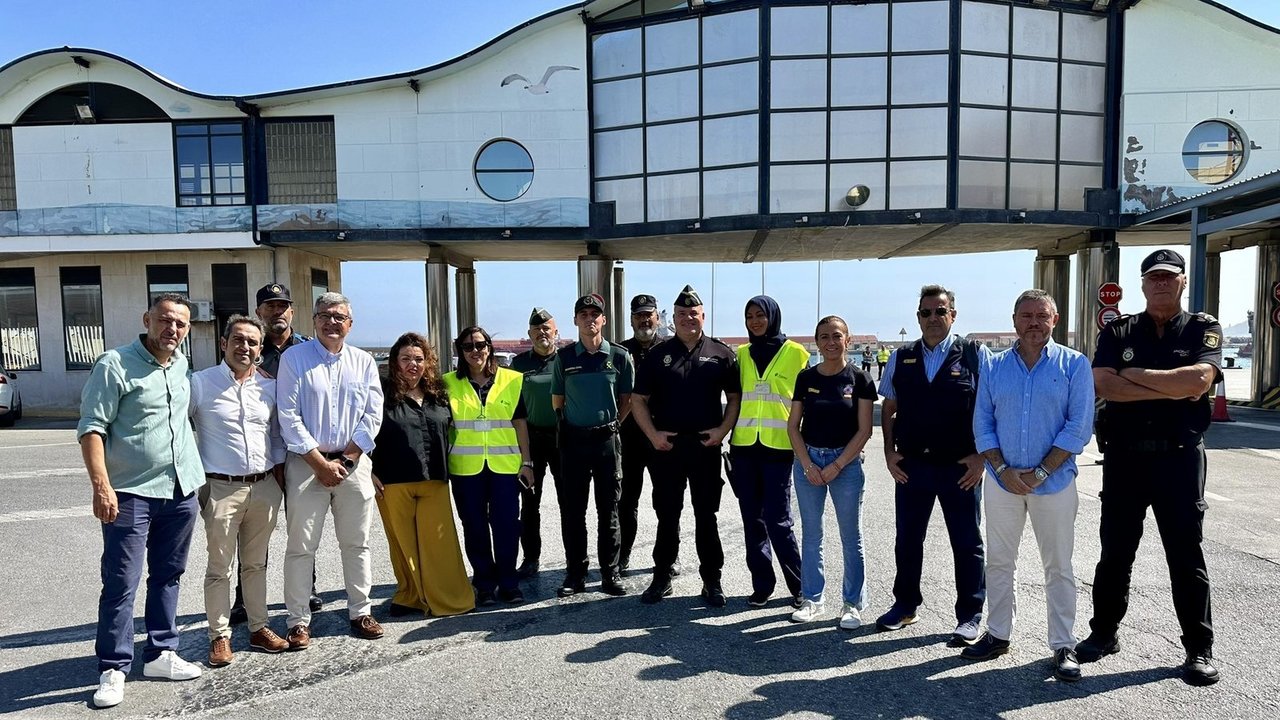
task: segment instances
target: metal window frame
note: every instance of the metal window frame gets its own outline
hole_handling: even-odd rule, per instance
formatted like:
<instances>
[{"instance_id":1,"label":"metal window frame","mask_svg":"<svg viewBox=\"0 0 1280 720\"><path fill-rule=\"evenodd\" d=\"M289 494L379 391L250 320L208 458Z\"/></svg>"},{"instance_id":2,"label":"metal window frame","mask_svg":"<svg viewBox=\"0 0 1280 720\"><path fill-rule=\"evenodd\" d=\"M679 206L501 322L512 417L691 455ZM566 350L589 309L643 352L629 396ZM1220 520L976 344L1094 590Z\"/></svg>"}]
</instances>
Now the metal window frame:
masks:
<instances>
[{"instance_id":1,"label":"metal window frame","mask_svg":"<svg viewBox=\"0 0 1280 720\"><path fill-rule=\"evenodd\" d=\"M489 199L502 203L511 202L524 196L531 188L536 175L536 165L533 160L532 155L525 146L518 141L508 137L502 136L488 140L477 150L472 163L472 172L475 179L477 188ZM502 142L510 143L519 148L529 160L529 169L479 169L479 161L487 149ZM527 172L530 176L529 185L514 197L505 199L496 197L483 187L481 180L481 175L498 174L514 174Z\"/></svg>"},{"instance_id":2,"label":"metal window frame","mask_svg":"<svg viewBox=\"0 0 1280 720\"><path fill-rule=\"evenodd\" d=\"M308 123L328 123L333 127L334 187L333 200L321 199L311 200L301 204L331 204L337 202L337 179L338 173L336 143L336 126L335 117L330 115L318 116L295 116L276 118L248 118L253 125L252 143L254 150L251 156L253 169L253 204L271 204L269 199L271 190L270 179L270 157L267 142L268 127ZM246 163L246 176L250 163ZM250 196L248 184L246 196Z\"/></svg>"},{"instance_id":3,"label":"metal window frame","mask_svg":"<svg viewBox=\"0 0 1280 720\"><path fill-rule=\"evenodd\" d=\"M40 301L36 281L35 266L30 267L10 267L0 268L0 287L8 287L31 288L32 301L35 318L36 338L35 353L36 361L35 365L22 368L3 368L10 371L43 371L43 355L40 344ZM25 282L26 277L21 278L25 281L20 283L3 280L4 275L13 275L25 270L30 272L30 283ZM0 343L0 360L3 360L3 347Z\"/></svg>"},{"instance_id":4,"label":"metal window frame","mask_svg":"<svg viewBox=\"0 0 1280 720\"><path fill-rule=\"evenodd\" d=\"M92 287L96 285L101 313L98 324L105 336L105 306L103 299L101 272L101 266L61 266L59 270L59 283L63 330L64 370L68 372L90 370L93 365L92 361L87 363L73 362L70 357L70 348L66 336L66 329L72 326L67 313L67 300L66 291L68 287ZM97 283L73 281L68 280L68 271L82 271L92 270L97 277Z\"/></svg>"},{"instance_id":5,"label":"metal window frame","mask_svg":"<svg viewBox=\"0 0 1280 720\"><path fill-rule=\"evenodd\" d=\"M174 177L175 207L229 207L246 206L255 204L255 188L254 165L250 151L251 134L248 125L243 118L216 118L176 122L172 124L172 143L175 173ZM241 152L245 187L242 193L220 193L213 191L211 175L211 193L181 193L180 160L178 142L180 137L186 138L201 137L205 138L211 174L213 163L212 137L229 137L231 133L214 133L209 129L213 125L233 125L240 126ZM204 126L205 133L190 133L179 135L178 128ZM210 202L194 205L182 205L182 198L207 198ZM236 203L216 203L212 200L219 197L234 197L241 196L243 201ZM265 163L260 163L263 172L265 172Z\"/></svg>"}]
</instances>

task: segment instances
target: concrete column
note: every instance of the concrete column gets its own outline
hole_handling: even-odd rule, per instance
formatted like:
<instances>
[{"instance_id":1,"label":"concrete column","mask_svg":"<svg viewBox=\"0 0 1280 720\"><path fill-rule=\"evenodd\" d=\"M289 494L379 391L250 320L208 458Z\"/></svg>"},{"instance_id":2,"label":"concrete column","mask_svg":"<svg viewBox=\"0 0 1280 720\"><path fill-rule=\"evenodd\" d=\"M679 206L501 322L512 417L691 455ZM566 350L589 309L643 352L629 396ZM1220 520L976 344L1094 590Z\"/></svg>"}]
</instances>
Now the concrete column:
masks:
<instances>
[{"instance_id":1,"label":"concrete column","mask_svg":"<svg viewBox=\"0 0 1280 720\"><path fill-rule=\"evenodd\" d=\"M613 285L613 260L603 255L584 255L578 257L578 297L594 293L605 299L606 305L611 305L614 296ZM606 324L606 338L612 341L614 336L608 331L609 324ZM609 323L613 323L612 310L609 310Z\"/></svg>"},{"instance_id":2,"label":"concrete column","mask_svg":"<svg viewBox=\"0 0 1280 720\"><path fill-rule=\"evenodd\" d=\"M459 330L466 327L477 325L476 300L476 274L474 268L458 268L455 273L455 280L457 311L457 320Z\"/></svg>"},{"instance_id":3,"label":"concrete column","mask_svg":"<svg viewBox=\"0 0 1280 720\"><path fill-rule=\"evenodd\" d=\"M1114 234L1103 231L1098 235L1111 234L1110 242L1090 243L1077 252L1078 282L1075 295L1076 318L1074 348L1092 359L1095 350L1099 329L1096 323L1096 315L1100 307L1097 298L1098 288L1105 282L1118 281L1119 269L1119 248L1114 242ZM1128 291L1132 293L1140 289L1131 286Z\"/></svg>"},{"instance_id":4,"label":"concrete column","mask_svg":"<svg viewBox=\"0 0 1280 720\"><path fill-rule=\"evenodd\" d=\"M1071 317L1070 294L1070 256L1039 256L1035 258L1033 283L1036 288L1044 290L1053 296L1057 304L1060 317L1058 323L1053 332L1054 341L1062 345L1067 345Z\"/></svg>"},{"instance_id":5,"label":"concrete column","mask_svg":"<svg viewBox=\"0 0 1280 720\"><path fill-rule=\"evenodd\" d=\"M1213 252L1206 255L1205 270L1205 312L1218 318L1220 307L1221 275L1221 258L1220 253Z\"/></svg>"},{"instance_id":6,"label":"concrete column","mask_svg":"<svg viewBox=\"0 0 1280 720\"><path fill-rule=\"evenodd\" d=\"M441 372L447 372L452 369L453 350L452 346L453 336L448 288L449 284L449 266L445 260L433 258L425 262L426 306L428 339L437 351Z\"/></svg>"},{"instance_id":7,"label":"concrete column","mask_svg":"<svg viewBox=\"0 0 1280 720\"><path fill-rule=\"evenodd\" d=\"M613 282L613 293L608 322L606 329L611 331L606 334L611 342L619 342L627 337L629 333L629 307L625 289L625 275L623 265L619 262L614 265L612 272Z\"/></svg>"},{"instance_id":8,"label":"concrete column","mask_svg":"<svg viewBox=\"0 0 1280 720\"><path fill-rule=\"evenodd\" d=\"M1252 360L1253 398L1254 402L1261 402L1271 390L1280 385L1280 330L1271 324L1271 315L1280 305L1272 296L1272 284L1280 278L1280 238L1273 232L1273 239L1258 244L1258 251L1254 330L1254 352Z\"/></svg>"}]
</instances>

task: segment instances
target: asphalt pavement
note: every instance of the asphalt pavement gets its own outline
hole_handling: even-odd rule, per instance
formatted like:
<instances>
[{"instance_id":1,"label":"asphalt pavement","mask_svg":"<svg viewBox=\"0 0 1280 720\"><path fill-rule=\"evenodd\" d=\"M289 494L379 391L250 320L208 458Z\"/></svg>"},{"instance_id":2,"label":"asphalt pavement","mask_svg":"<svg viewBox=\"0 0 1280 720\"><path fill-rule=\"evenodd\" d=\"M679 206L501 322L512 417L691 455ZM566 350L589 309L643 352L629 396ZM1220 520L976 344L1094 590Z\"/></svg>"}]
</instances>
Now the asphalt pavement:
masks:
<instances>
[{"instance_id":1,"label":"asphalt pavement","mask_svg":"<svg viewBox=\"0 0 1280 720\"><path fill-rule=\"evenodd\" d=\"M1217 660L1224 679L1212 688L1193 688L1181 682L1176 669L1183 659L1163 554L1151 519L1139 554L1120 653L1086 667L1078 684L1057 683L1051 676L1041 572L1030 528L1023 539L1014 652L990 662L968 663L944 645L954 625L952 564L940 513L935 513L928 538L921 622L895 633L877 633L871 623L891 602L893 571L893 497L878 430L869 444L864 519L869 598L861 630L837 629L841 561L835 518L828 508L826 530L827 614L819 623L790 624L791 607L781 591L766 608L748 608L744 598L750 590L736 501L726 484L720 517L728 607L712 610L700 599L691 514L686 502L680 569L673 596L651 607L638 600L649 579L654 520L646 492L628 597L599 594L595 572L582 596L562 600L554 597L564 566L554 489L548 481L543 513L544 571L523 586L530 602L448 618L388 619L382 607L394 590L383 529L375 519L373 537L375 613L388 631L383 640L363 641L349 636L339 558L330 523L318 557L318 587L327 605L314 621L315 644L305 652L270 655L249 652L244 626L235 629L235 663L185 683L146 680L136 663L122 706L97 712L90 703L97 677L93 648L101 539L71 422L25 421L0 433L0 714L35 718L117 717L438 718L896 718L1274 718L1280 716L1280 494L1280 414L1232 407L1233 424L1216 424L1209 433L1209 498L1205 546L1213 588ZM1075 566L1080 588L1077 636L1087 635L1092 574L1098 557L1100 467L1093 447L1081 461ZM204 533L198 525L179 606L183 657L202 662L209 648L203 606ZM268 593L273 628L285 632L280 572L285 540L283 522L272 540ZM137 623L139 657L143 643L140 592Z\"/></svg>"}]
</instances>

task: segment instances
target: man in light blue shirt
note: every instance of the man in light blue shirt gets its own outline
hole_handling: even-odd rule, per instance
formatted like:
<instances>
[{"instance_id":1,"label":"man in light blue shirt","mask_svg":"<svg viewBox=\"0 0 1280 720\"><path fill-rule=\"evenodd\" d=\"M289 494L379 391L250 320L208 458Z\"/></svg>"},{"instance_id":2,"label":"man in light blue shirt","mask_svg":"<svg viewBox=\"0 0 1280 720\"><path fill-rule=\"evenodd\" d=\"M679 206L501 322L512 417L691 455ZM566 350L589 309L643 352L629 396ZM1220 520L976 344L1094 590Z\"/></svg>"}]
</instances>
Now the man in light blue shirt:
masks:
<instances>
[{"instance_id":1,"label":"man in light blue shirt","mask_svg":"<svg viewBox=\"0 0 1280 720\"><path fill-rule=\"evenodd\" d=\"M309 600L315 559L326 514L332 509L335 533L341 552L351 630L358 638L375 639L383 636L383 628L372 618L370 596L372 581L369 533L375 507L370 458L383 417L383 394L375 361L369 353L344 343L354 321L348 298L330 291L316 299L314 316L315 337L282 355L276 385L278 418L288 453L285 470L288 541L284 563L284 586L290 650L303 650L311 644Z\"/></svg>"},{"instance_id":2,"label":"man in light blue shirt","mask_svg":"<svg viewBox=\"0 0 1280 720\"><path fill-rule=\"evenodd\" d=\"M973 422L975 445L989 463L984 488L987 524L988 633L960 654L970 660L985 660L1009 652L1016 602L1016 562L1026 518L1030 517L1044 570L1049 636L1054 676L1068 682L1080 679L1074 633L1077 588L1072 563L1075 521L1078 507L1075 455L1081 453L1093 433L1094 391L1091 363L1081 353L1054 343L1050 335L1059 317L1054 299L1042 290L1027 290L1015 302L1013 320L1018 339L1012 348L993 357L981 375Z\"/></svg>"},{"instance_id":3,"label":"man in light blue shirt","mask_svg":"<svg viewBox=\"0 0 1280 720\"><path fill-rule=\"evenodd\" d=\"M186 681L201 676L200 668L178 657L179 635L176 618L180 579L185 570L192 532L199 510L195 492L204 482L204 471L188 421L189 363L178 349L190 328L191 303L179 294L160 294L142 318L146 332L131 344L108 351L98 358L82 391L81 415L77 432L85 466L93 488L93 512L102 523L104 548L101 560L102 591L99 602L96 650L100 679L93 700L96 707L111 707L123 701L124 681L132 665L134 644L133 615L135 596L145 563L148 573L145 621L148 639L144 652L144 676Z\"/></svg>"}]
</instances>

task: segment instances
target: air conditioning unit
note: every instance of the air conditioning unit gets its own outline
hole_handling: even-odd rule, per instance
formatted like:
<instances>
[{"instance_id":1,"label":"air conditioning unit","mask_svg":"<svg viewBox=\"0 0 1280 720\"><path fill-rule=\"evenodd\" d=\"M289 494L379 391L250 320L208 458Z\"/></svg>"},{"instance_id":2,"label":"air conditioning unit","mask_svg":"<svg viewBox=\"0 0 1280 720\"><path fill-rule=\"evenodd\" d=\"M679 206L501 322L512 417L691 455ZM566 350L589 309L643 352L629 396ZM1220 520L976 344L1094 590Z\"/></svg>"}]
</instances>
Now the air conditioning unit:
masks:
<instances>
[{"instance_id":1,"label":"air conditioning unit","mask_svg":"<svg viewBox=\"0 0 1280 720\"><path fill-rule=\"evenodd\" d=\"M215 319L213 302L209 301L197 301L193 300L191 303L193 307L191 322L213 322Z\"/></svg>"}]
</instances>

